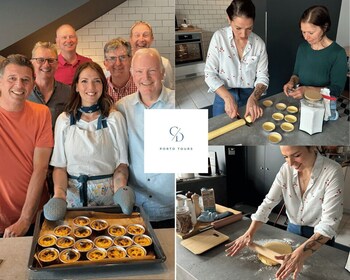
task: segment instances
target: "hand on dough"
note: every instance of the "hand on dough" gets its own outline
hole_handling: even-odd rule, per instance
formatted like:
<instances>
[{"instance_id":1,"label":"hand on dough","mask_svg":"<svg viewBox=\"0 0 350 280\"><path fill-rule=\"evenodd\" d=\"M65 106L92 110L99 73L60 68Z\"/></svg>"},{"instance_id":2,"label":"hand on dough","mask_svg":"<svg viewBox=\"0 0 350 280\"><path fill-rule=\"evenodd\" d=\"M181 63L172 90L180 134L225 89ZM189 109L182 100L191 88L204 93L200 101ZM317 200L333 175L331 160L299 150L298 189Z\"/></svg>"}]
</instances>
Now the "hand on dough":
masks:
<instances>
[{"instance_id":1,"label":"hand on dough","mask_svg":"<svg viewBox=\"0 0 350 280\"><path fill-rule=\"evenodd\" d=\"M297 279L297 276L303 268L304 260L303 255L298 252L298 250L296 250L292 253L281 256L276 256L276 259L283 260L283 263L279 269L276 273L276 279L279 280L287 279L290 274L293 273L293 279Z\"/></svg>"},{"instance_id":2,"label":"hand on dough","mask_svg":"<svg viewBox=\"0 0 350 280\"><path fill-rule=\"evenodd\" d=\"M230 247L224 251L227 252L226 256L233 256L238 253L241 249L250 244L251 244L252 240L252 236L249 234L245 233L245 234L241 236L235 240L225 245L225 247Z\"/></svg>"}]
</instances>

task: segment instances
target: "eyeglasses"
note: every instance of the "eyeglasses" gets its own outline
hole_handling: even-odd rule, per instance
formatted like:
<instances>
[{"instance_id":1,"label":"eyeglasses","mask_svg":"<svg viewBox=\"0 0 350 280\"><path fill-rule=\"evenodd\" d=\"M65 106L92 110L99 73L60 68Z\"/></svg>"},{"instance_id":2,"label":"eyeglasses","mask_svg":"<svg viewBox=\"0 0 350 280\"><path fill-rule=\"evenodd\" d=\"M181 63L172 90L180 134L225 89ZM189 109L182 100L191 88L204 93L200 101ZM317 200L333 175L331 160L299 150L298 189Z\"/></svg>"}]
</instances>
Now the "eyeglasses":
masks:
<instances>
[{"instance_id":1,"label":"eyeglasses","mask_svg":"<svg viewBox=\"0 0 350 280\"><path fill-rule=\"evenodd\" d=\"M115 56L107 57L104 59L110 63L115 63L117 60L118 58L121 63L125 61L126 61L126 59L130 56L126 55L123 55L119 56Z\"/></svg>"},{"instance_id":2,"label":"eyeglasses","mask_svg":"<svg viewBox=\"0 0 350 280\"><path fill-rule=\"evenodd\" d=\"M36 60L39 64L45 64L46 60L49 64L53 64L57 62L58 60L59 59L49 58L42 58L38 57L40 58L32 58L32 60Z\"/></svg>"}]
</instances>

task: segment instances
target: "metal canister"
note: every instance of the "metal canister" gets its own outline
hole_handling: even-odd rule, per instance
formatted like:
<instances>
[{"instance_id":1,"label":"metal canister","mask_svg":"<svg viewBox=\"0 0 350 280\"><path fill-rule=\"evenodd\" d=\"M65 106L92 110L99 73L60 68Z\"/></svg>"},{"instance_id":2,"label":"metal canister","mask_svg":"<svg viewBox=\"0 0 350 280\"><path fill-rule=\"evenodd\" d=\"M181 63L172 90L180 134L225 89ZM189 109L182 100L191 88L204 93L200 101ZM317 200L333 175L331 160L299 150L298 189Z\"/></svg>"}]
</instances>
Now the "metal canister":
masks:
<instances>
[{"instance_id":1,"label":"metal canister","mask_svg":"<svg viewBox=\"0 0 350 280\"><path fill-rule=\"evenodd\" d=\"M202 198L204 211L216 212L215 202L215 198L214 189L212 188L208 189L204 188L201 189L201 194Z\"/></svg>"}]
</instances>

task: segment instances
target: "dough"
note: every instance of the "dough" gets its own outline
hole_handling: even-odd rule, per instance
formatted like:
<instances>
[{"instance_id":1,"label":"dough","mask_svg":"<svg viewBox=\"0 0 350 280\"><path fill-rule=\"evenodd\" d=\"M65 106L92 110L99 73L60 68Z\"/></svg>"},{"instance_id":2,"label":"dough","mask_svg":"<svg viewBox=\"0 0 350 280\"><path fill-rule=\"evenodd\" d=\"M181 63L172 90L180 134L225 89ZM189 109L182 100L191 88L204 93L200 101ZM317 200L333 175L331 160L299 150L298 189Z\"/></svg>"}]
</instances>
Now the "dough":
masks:
<instances>
[{"instance_id":1,"label":"dough","mask_svg":"<svg viewBox=\"0 0 350 280\"><path fill-rule=\"evenodd\" d=\"M280 241L273 241L275 242L270 242L263 245L263 247L265 247L274 251L277 253L282 254L288 254L292 252L292 248L288 243ZM275 265L279 264L279 263L271 259L260 254L258 254L258 259L259 257L260 261L266 265L272 266Z\"/></svg>"}]
</instances>

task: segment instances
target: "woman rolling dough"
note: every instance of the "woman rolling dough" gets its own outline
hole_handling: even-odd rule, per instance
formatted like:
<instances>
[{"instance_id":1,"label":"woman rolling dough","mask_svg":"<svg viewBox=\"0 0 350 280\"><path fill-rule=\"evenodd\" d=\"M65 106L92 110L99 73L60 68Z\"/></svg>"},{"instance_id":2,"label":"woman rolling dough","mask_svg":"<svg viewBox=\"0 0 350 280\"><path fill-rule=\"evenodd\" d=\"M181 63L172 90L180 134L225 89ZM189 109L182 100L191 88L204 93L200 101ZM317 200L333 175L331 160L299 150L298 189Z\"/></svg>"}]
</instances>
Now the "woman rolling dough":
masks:
<instances>
[{"instance_id":1,"label":"woman rolling dough","mask_svg":"<svg viewBox=\"0 0 350 280\"><path fill-rule=\"evenodd\" d=\"M301 270L305 260L309 257L325 243L332 245L336 231L341 221L343 210L343 200L344 178L342 170L340 165L334 161L327 158L318 153L314 147L310 146L281 146L280 150L286 161L282 166L262 204L258 207L257 212L251 216L252 222L249 228L243 235L225 246L230 246L226 251L228 256L233 256L239 252L242 248L252 243L254 234L260 227L264 223L268 222L268 217L274 207L283 199L286 207L286 212L289 222L287 231L309 238L291 253L275 258L284 261L276 274L276 279L286 279L292 272L294 279Z\"/></svg>"}]
</instances>

